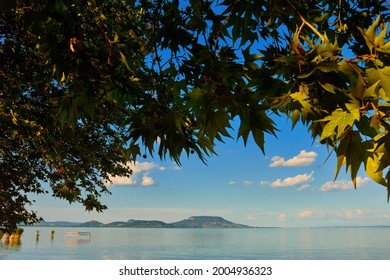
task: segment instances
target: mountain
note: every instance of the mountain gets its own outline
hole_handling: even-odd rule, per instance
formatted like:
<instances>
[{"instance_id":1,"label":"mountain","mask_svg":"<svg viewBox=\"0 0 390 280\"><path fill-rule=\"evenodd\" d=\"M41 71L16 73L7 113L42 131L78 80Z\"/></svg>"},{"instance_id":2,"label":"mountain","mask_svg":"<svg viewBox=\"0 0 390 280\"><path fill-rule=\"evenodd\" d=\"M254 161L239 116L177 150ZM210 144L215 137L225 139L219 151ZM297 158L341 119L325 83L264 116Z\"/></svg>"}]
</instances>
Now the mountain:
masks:
<instances>
[{"instance_id":1,"label":"mountain","mask_svg":"<svg viewBox=\"0 0 390 280\"><path fill-rule=\"evenodd\" d=\"M127 221L127 223L128 227L137 228L168 228L172 227L168 224L164 222L160 221L156 221L152 220L153 221L141 220L135 220L131 219Z\"/></svg>"},{"instance_id":2,"label":"mountain","mask_svg":"<svg viewBox=\"0 0 390 280\"><path fill-rule=\"evenodd\" d=\"M83 223L79 224L78 227L104 227L105 225L103 223L93 220L91 221L90 221Z\"/></svg>"},{"instance_id":3,"label":"mountain","mask_svg":"<svg viewBox=\"0 0 390 280\"><path fill-rule=\"evenodd\" d=\"M180 221L172 223L166 223L161 221L153 220L137 220L131 219L126 222L122 221L117 221L105 224L94 220L83 223L61 222L42 222L36 225L38 226L49 227L96 227L125 228L251 228L248 226L231 222L221 217L215 216L193 216L186 219Z\"/></svg>"},{"instance_id":4,"label":"mountain","mask_svg":"<svg viewBox=\"0 0 390 280\"><path fill-rule=\"evenodd\" d=\"M249 226L238 224L228 221L221 217L215 216L194 216L181 221L170 224L175 228L249 228Z\"/></svg>"},{"instance_id":5,"label":"mountain","mask_svg":"<svg viewBox=\"0 0 390 280\"><path fill-rule=\"evenodd\" d=\"M117 221L113 222L106 224L102 225L105 227L128 227L127 223L122 221Z\"/></svg>"}]
</instances>

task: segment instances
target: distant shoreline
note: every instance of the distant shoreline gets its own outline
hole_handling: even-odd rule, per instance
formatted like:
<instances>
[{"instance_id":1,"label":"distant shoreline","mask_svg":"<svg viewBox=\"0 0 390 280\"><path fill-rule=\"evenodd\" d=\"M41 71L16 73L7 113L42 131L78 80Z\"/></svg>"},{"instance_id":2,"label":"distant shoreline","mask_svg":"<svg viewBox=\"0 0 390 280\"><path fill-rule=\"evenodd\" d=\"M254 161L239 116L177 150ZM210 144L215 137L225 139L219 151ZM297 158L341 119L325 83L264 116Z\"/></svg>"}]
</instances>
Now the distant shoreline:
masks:
<instances>
[{"instance_id":1,"label":"distant shoreline","mask_svg":"<svg viewBox=\"0 0 390 280\"><path fill-rule=\"evenodd\" d=\"M101 228L258 228L256 227L234 223L225 219L221 217L215 216L193 216L186 219L177 222L169 223L157 220L139 220L131 219L127 221L118 221L107 223L102 223L98 221L94 220L82 223L70 222L65 221L47 222L42 222L31 226L40 227L78 227ZM274 228L272 227L265 227L268 228Z\"/></svg>"},{"instance_id":2,"label":"distant shoreline","mask_svg":"<svg viewBox=\"0 0 390 280\"><path fill-rule=\"evenodd\" d=\"M32 225L23 225L21 226L34 227L55 227L102 228L173 228L171 229L180 228L213 228L217 229L232 228L257 228L261 229L284 228L368 228L366 227L375 228L390 228L390 225L371 225L333 226L310 226L288 227L266 226L251 226L235 223L218 216L193 216L177 222L169 223L157 220L139 220L131 219L127 221L116 221L108 223L104 223L94 220L86 222L77 222L61 221L43 222Z\"/></svg>"}]
</instances>

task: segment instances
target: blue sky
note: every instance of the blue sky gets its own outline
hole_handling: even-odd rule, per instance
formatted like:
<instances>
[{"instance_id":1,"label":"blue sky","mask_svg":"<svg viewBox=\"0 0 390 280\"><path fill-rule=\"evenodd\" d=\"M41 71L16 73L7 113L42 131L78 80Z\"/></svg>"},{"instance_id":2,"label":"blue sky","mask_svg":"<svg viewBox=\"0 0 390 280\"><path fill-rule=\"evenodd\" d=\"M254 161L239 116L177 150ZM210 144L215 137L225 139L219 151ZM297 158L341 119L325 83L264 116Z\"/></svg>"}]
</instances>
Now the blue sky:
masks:
<instances>
[{"instance_id":1,"label":"blue sky","mask_svg":"<svg viewBox=\"0 0 390 280\"><path fill-rule=\"evenodd\" d=\"M134 171L132 178L113 178L114 184L109 187L113 195L102 198L109 208L104 213L86 212L81 205L73 204L47 196L39 197L33 207L47 221L63 220L84 222L94 219L102 222L125 221L132 219L161 220L167 222L177 221L195 215L217 215L234 222L255 226L274 226L291 227L314 226L365 225L390 225L390 211L385 188L376 184L362 172L359 174L357 190L353 189L349 174L342 171L334 182L335 157L331 155L327 162L329 151L323 146L313 142L306 128L298 125L292 132L290 123L284 117L276 119L280 131L277 139L270 135L266 139L266 155L250 140L245 148L242 140L226 139L226 143L218 144L216 148L218 155L208 159L208 165L203 164L196 156L184 158L180 167L169 161L162 162L157 159L148 158L138 162L132 167Z\"/></svg>"}]
</instances>

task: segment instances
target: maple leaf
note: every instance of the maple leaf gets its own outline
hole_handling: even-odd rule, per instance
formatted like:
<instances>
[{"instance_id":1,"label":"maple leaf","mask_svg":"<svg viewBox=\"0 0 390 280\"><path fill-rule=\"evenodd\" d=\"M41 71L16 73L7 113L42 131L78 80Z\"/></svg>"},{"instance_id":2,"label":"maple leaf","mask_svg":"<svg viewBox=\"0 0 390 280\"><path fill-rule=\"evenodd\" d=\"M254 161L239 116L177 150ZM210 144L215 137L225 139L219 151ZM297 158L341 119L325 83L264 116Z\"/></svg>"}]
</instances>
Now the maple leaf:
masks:
<instances>
[{"instance_id":1,"label":"maple leaf","mask_svg":"<svg viewBox=\"0 0 390 280\"><path fill-rule=\"evenodd\" d=\"M324 127L320 138L319 141L321 141L325 139L334 135L336 136L336 139L338 139L342 136L344 131L349 127L353 126L355 121L359 119L359 118L355 112L351 112L345 111L341 109L337 109L329 116L319 121L328 121L328 122Z\"/></svg>"}]
</instances>

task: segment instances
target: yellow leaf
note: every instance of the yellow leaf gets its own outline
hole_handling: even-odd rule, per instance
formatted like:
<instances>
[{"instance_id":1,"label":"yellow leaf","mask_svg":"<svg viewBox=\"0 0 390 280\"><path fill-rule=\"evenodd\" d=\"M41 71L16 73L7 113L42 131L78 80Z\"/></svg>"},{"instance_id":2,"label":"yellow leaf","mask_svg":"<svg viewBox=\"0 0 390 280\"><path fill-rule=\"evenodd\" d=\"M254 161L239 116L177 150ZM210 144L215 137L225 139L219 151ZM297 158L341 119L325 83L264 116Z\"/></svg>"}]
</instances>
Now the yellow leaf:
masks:
<instances>
[{"instance_id":1,"label":"yellow leaf","mask_svg":"<svg viewBox=\"0 0 390 280\"><path fill-rule=\"evenodd\" d=\"M373 153L373 157L369 157L367 158L366 167L366 171L367 175L369 175L371 179L380 184L386 186L386 181L383 177L382 175L382 171L377 172L377 171L379 167L379 161L378 157L374 154Z\"/></svg>"},{"instance_id":2,"label":"yellow leaf","mask_svg":"<svg viewBox=\"0 0 390 280\"><path fill-rule=\"evenodd\" d=\"M372 43L375 40L376 36L376 29L378 28L380 20L381 20L381 15L379 14L374 23L370 26L366 32L367 37L369 38Z\"/></svg>"},{"instance_id":3,"label":"yellow leaf","mask_svg":"<svg viewBox=\"0 0 390 280\"><path fill-rule=\"evenodd\" d=\"M346 107L356 120L359 120L360 118L360 102L356 99L352 99L350 103L345 103Z\"/></svg>"},{"instance_id":4,"label":"yellow leaf","mask_svg":"<svg viewBox=\"0 0 390 280\"><path fill-rule=\"evenodd\" d=\"M12 111L14 110L10 109L10 113L12 117L12 121L16 126L17 124L17 114Z\"/></svg>"},{"instance_id":5,"label":"yellow leaf","mask_svg":"<svg viewBox=\"0 0 390 280\"><path fill-rule=\"evenodd\" d=\"M376 37L374 41L375 43L375 47L378 48L382 48L385 44L385 37L387 33L387 24L382 30L380 34Z\"/></svg>"},{"instance_id":6,"label":"yellow leaf","mask_svg":"<svg viewBox=\"0 0 390 280\"><path fill-rule=\"evenodd\" d=\"M127 69L128 70L130 71L131 70L126 58L126 56L121 52L119 52L121 57L121 60L125 65Z\"/></svg>"},{"instance_id":7,"label":"yellow leaf","mask_svg":"<svg viewBox=\"0 0 390 280\"><path fill-rule=\"evenodd\" d=\"M324 83L324 84L319 82L319 83L323 89L324 88L327 91L331 93L335 93L335 86L332 84L328 83Z\"/></svg>"},{"instance_id":8,"label":"yellow leaf","mask_svg":"<svg viewBox=\"0 0 390 280\"><path fill-rule=\"evenodd\" d=\"M107 19L103 13L100 13L100 17L102 20L106 20Z\"/></svg>"},{"instance_id":9,"label":"yellow leaf","mask_svg":"<svg viewBox=\"0 0 390 280\"><path fill-rule=\"evenodd\" d=\"M355 113L353 113L341 110L342 109L337 109L329 116L319 121L328 121L324 127L321 136L322 137L318 140L321 141L332 136L336 136L336 138L340 138L343 134L343 133L348 127L352 127L354 123L358 119Z\"/></svg>"},{"instance_id":10,"label":"yellow leaf","mask_svg":"<svg viewBox=\"0 0 390 280\"><path fill-rule=\"evenodd\" d=\"M365 98L376 98L378 97L378 93L377 89L380 82L381 82L379 79L377 82L372 85L364 91L363 96Z\"/></svg>"},{"instance_id":11,"label":"yellow leaf","mask_svg":"<svg viewBox=\"0 0 390 280\"><path fill-rule=\"evenodd\" d=\"M61 83L65 81L66 79L66 77L64 72L62 72L62 77L60 81Z\"/></svg>"}]
</instances>

